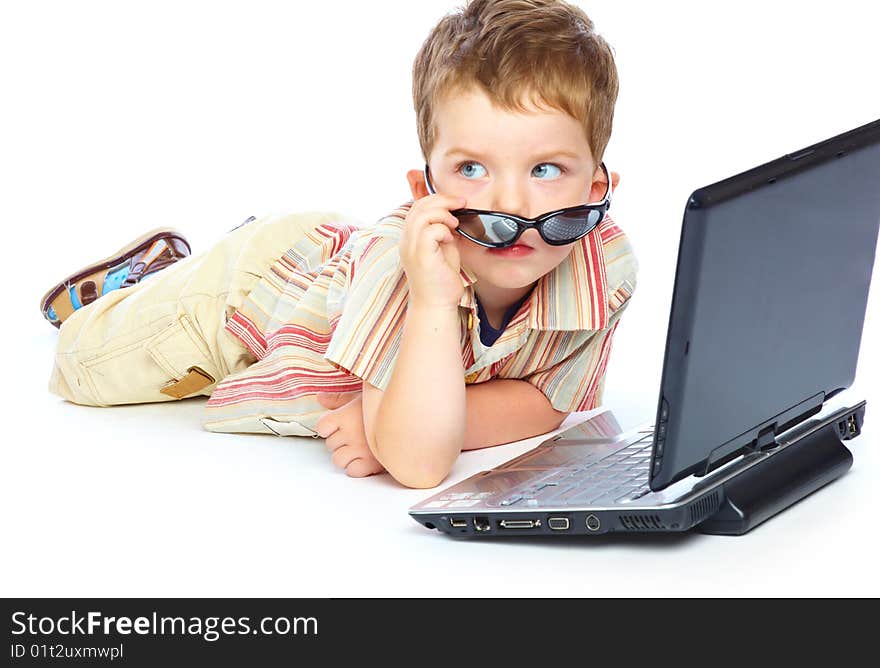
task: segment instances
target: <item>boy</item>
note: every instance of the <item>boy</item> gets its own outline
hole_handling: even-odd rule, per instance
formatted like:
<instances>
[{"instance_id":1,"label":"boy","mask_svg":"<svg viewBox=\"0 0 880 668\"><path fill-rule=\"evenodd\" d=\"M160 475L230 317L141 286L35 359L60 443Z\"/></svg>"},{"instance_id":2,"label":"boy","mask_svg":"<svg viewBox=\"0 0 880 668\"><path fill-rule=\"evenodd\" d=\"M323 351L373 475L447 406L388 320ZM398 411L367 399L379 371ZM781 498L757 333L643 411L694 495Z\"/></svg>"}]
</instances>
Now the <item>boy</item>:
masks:
<instances>
[{"instance_id":1,"label":"boy","mask_svg":"<svg viewBox=\"0 0 880 668\"><path fill-rule=\"evenodd\" d=\"M557 0L472 0L460 12L443 17L424 42L413 66L413 98L425 167L406 173L413 198L373 226L360 228L329 212L250 219L202 256L192 257L181 234L161 229L61 283L47 294L41 307L48 320L62 321L51 390L72 401L95 406L209 395L204 424L209 430L323 437L335 463L354 477L386 471L408 487L434 487L444 479L461 450L505 443L552 431L571 413L599 406L613 333L635 288L637 264L626 237L606 214L617 175L606 170L601 160L609 138L618 79L611 51L581 10Z\"/></svg>"}]
</instances>

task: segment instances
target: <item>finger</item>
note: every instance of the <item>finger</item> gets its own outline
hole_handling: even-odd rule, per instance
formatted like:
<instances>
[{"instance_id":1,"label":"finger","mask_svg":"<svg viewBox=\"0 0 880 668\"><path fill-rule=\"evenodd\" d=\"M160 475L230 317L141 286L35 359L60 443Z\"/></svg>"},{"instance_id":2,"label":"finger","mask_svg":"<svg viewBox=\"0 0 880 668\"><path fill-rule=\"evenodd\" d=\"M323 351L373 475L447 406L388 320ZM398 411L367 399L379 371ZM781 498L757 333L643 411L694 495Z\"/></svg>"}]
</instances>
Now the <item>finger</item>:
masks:
<instances>
[{"instance_id":1,"label":"finger","mask_svg":"<svg viewBox=\"0 0 880 668\"><path fill-rule=\"evenodd\" d=\"M433 223L440 223L454 229L459 223L458 219L450 213L450 208L441 206L429 206L423 207L417 211L411 211L406 218L406 228L418 231L428 226Z\"/></svg>"},{"instance_id":2,"label":"finger","mask_svg":"<svg viewBox=\"0 0 880 668\"><path fill-rule=\"evenodd\" d=\"M451 244L454 238L453 233L446 227L441 225L431 224L424 232L422 236L423 249L435 251L441 246L445 244Z\"/></svg>"},{"instance_id":3,"label":"finger","mask_svg":"<svg viewBox=\"0 0 880 668\"><path fill-rule=\"evenodd\" d=\"M450 229L454 229L459 226L459 221L448 209L441 207L430 208L428 212L429 217L427 225L436 224L441 224Z\"/></svg>"},{"instance_id":4,"label":"finger","mask_svg":"<svg viewBox=\"0 0 880 668\"><path fill-rule=\"evenodd\" d=\"M460 256L459 251L455 243L443 243L440 247L440 249L448 266L460 269Z\"/></svg>"},{"instance_id":5,"label":"finger","mask_svg":"<svg viewBox=\"0 0 880 668\"><path fill-rule=\"evenodd\" d=\"M347 439L341 430L339 430L325 440L325 446L329 451L334 452L347 444Z\"/></svg>"},{"instance_id":6,"label":"finger","mask_svg":"<svg viewBox=\"0 0 880 668\"><path fill-rule=\"evenodd\" d=\"M421 227L417 226L404 233L409 237L403 240L402 243L406 248L407 256L410 257L420 255L423 249L429 249L435 251L438 243L449 243L452 239L452 235L454 227L448 220L443 223L428 223ZM454 224L457 226L457 219Z\"/></svg>"},{"instance_id":7,"label":"finger","mask_svg":"<svg viewBox=\"0 0 880 668\"><path fill-rule=\"evenodd\" d=\"M339 408L347 404L357 397L361 393L355 392L318 392L316 397L319 403L324 407L328 409L334 409Z\"/></svg>"},{"instance_id":8,"label":"finger","mask_svg":"<svg viewBox=\"0 0 880 668\"><path fill-rule=\"evenodd\" d=\"M344 469L355 459L359 456L359 451L352 447L346 445L335 450L332 454L331 460L334 465L339 468Z\"/></svg>"},{"instance_id":9,"label":"finger","mask_svg":"<svg viewBox=\"0 0 880 668\"><path fill-rule=\"evenodd\" d=\"M441 256L445 262L446 260L444 249L454 247L454 243L452 243L452 234L447 229L440 226L432 225L432 229L426 230L412 255L418 263L424 266L428 266L435 262L437 257Z\"/></svg>"},{"instance_id":10,"label":"finger","mask_svg":"<svg viewBox=\"0 0 880 668\"><path fill-rule=\"evenodd\" d=\"M448 210L438 207L434 207L418 212L412 216L408 215L401 242L403 257L413 257L419 254L419 250L423 243L425 231L433 227L438 227L453 230L458 226L459 222ZM436 241L432 242L429 241L430 247L436 251Z\"/></svg>"},{"instance_id":11,"label":"finger","mask_svg":"<svg viewBox=\"0 0 880 668\"><path fill-rule=\"evenodd\" d=\"M405 249L403 257L414 258L419 258L423 261L437 253L440 245L444 243L449 244L452 240L452 233L447 225L431 223L422 228L414 228L406 232L409 236L401 242Z\"/></svg>"},{"instance_id":12,"label":"finger","mask_svg":"<svg viewBox=\"0 0 880 668\"><path fill-rule=\"evenodd\" d=\"M316 423L315 432L322 438L326 438L330 436L338 430L339 426L337 419L334 415L328 412L321 416Z\"/></svg>"},{"instance_id":13,"label":"finger","mask_svg":"<svg viewBox=\"0 0 880 668\"><path fill-rule=\"evenodd\" d=\"M351 477L365 477L384 472L385 468L376 460L362 457L355 457L345 468L345 473Z\"/></svg>"},{"instance_id":14,"label":"finger","mask_svg":"<svg viewBox=\"0 0 880 668\"><path fill-rule=\"evenodd\" d=\"M466 201L464 197L438 194L433 194L418 200L411 206L411 213L417 213L425 209L437 207L448 211L466 207Z\"/></svg>"}]
</instances>

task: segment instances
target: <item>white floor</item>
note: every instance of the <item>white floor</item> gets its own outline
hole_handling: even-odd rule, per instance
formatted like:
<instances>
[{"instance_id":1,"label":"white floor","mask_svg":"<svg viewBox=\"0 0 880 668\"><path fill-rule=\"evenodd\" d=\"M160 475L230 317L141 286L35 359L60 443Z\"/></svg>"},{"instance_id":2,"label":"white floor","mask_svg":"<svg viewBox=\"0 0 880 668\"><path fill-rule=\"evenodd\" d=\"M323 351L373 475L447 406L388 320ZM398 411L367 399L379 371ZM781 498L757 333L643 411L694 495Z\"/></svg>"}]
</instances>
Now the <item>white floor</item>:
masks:
<instances>
[{"instance_id":1,"label":"white floor","mask_svg":"<svg viewBox=\"0 0 880 668\"><path fill-rule=\"evenodd\" d=\"M388 475L352 480L333 467L320 440L212 434L198 427L202 400L95 410L67 404L44 391L55 331L42 330L25 344L14 406L6 420L28 427L3 440L2 501L4 548L0 554L0 594L8 596L521 596L664 595L877 595L880 591L874 548L880 462L876 389L849 398L874 397L862 437L849 443L856 459L850 473L742 538L716 537L693 534L477 541L457 540L424 528L407 516L407 508L428 494L399 487ZM618 364L608 390L608 405L619 403L618 419L627 428L651 413L649 391L642 396L623 390L625 370ZM540 439L463 454L447 482L453 482L523 452Z\"/></svg>"}]
</instances>

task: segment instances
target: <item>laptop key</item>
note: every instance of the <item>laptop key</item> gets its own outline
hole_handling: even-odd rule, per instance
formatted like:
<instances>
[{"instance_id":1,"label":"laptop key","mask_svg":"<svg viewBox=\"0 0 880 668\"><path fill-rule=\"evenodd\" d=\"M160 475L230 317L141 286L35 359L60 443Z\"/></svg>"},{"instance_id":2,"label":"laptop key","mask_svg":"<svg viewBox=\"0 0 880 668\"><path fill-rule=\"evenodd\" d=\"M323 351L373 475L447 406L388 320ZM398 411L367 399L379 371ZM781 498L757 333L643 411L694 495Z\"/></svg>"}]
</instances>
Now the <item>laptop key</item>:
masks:
<instances>
[{"instance_id":1,"label":"laptop key","mask_svg":"<svg viewBox=\"0 0 880 668\"><path fill-rule=\"evenodd\" d=\"M534 492L536 493L541 491L546 488L550 487L554 487L558 485L558 483L554 481L555 482L546 482L542 483L535 488Z\"/></svg>"},{"instance_id":2,"label":"laptop key","mask_svg":"<svg viewBox=\"0 0 880 668\"><path fill-rule=\"evenodd\" d=\"M543 492L540 497L542 502L551 502L562 497L574 487L573 485L561 485L557 487Z\"/></svg>"},{"instance_id":3,"label":"laptop key","mask_svg":"<svg viewBox=\"0 0 880 668\"><path fill-rule=\"evenodd\" d=\"M608 490L604 490L596 493L588 497L586 501L587 504L594 504L606 502L613 502L614 498L614 494Z\"/></svg>"}]
</instances>

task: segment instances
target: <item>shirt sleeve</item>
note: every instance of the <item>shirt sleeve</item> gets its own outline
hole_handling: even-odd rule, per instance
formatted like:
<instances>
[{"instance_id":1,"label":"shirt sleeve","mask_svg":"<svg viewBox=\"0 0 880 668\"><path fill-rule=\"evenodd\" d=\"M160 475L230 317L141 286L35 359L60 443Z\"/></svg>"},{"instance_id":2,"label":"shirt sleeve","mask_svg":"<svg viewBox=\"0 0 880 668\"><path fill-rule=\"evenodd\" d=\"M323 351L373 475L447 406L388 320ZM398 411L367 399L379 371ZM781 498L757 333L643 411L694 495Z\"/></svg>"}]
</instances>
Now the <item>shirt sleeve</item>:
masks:
<instances>
[{"instance_id":1,"label":"shirt sleeve","mask_svg":"<svg viewBox=\"0 0 880 668\"><path fill-rule=\"evenodd\" d=\"M612 345L613 338L621 317L629 302L625 287L615 292L620 300L618 308L611 314L608 325L605 329L592 332L563 359L523 378L542 391L548 399L555 410L566 413L591 410L601 405L604 387L604 380Z\"/></svg>"},{"instance_id":2,"label":"shirt sleeve","mask_svg":"<svg viewBox=\"0 0 880 668\"><path fill-rule=\"evenodd\" d=\"M324 357L329 363L383 390L387 389L400 348L408 298L408 285L399 254L399 245L402 234L402 220L391 218L380 221L353 248L349 274L338 299L328 305L328 313L333 332Z\"/></svg>"}]
</instances>

